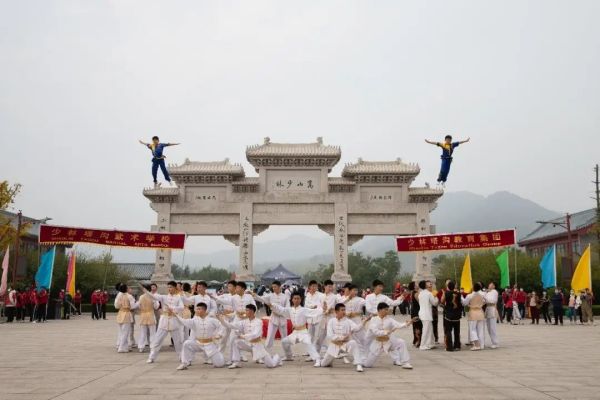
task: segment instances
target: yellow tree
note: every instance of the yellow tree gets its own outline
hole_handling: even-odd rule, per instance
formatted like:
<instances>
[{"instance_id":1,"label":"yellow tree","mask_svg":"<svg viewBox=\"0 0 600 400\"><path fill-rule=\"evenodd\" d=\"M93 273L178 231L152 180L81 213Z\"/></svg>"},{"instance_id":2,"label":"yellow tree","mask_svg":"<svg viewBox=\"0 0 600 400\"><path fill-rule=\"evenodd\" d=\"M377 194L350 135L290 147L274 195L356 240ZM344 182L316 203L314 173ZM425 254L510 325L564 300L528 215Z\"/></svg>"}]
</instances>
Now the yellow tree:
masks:
<instances>
[{"instance_id":1,"label":"yellow tree","mask_svg":"<svg viewBox=\"0 0 600 400\"><path fill-rule=\"evenodd\" d=\"M18 234L21 237L30 225L26 223L22 223L20 232L17 232L17 226L11 223L11 219L0 213L0 251L4 251L8 245L13 244ZM4 211L12 204L14 204L15 199L21 189L21 185L17 183L12 185L7 181L0 181L0 210Z\"/></svg>"}]
</instances>

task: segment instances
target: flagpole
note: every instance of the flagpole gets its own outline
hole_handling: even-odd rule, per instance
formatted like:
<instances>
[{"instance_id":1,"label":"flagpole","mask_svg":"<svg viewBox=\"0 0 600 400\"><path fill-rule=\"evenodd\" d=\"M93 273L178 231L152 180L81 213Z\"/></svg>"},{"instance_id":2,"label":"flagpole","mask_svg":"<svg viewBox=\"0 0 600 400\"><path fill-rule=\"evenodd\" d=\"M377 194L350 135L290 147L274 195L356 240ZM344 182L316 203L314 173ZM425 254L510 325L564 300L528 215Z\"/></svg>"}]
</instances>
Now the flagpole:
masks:
<instances>
[{"instance_id":1,"label":"flagpole","mask_svg":"<svg viewBox=\"0 0 600 400\"><path fill-rule=\"evenodd\" d=\"M51 270L49 284L49 288L48 286L47 293L48 299L46 304L44 320L47 321L47 314L48 308L50 301L50 297L52 281L53 272L55 259L56 251L56 244L54 247L54 251L51 266L52 264Z\"/></svg>"},{"instance_id":2,"label":"flagpole","mask_svg":"<svg viewBox=\"0 0 600 400\"><path fill-rule=\"evenodd\" d=\"M512 249L514 249L514 260L515 278L515 282L514 280L515 285L518 285L518 273L517 256L517 251L516 246Z\"/></svg>"}]
</instances>

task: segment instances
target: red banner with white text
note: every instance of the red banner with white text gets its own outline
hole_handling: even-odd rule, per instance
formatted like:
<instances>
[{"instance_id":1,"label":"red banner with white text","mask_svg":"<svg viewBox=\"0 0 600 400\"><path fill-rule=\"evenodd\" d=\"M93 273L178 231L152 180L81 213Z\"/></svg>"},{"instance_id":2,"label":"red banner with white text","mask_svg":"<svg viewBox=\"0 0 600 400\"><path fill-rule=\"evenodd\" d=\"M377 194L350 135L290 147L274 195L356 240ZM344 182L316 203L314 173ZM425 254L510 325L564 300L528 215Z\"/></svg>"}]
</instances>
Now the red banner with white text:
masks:
<instances>
[{"instance_id":1,"label":"red banner with white text","mask_svg":"<svg viewBox=\"0 0 600 400\"><path fill-rule=\"evenodd\" d=\"M77 243L139 248L156 249L184 249L186 235L183 233L151 232L107 230L47 225L41 225L39 240L40 244L70 244Z\"/></svg>"},{"instance_id":2,"label":"red banner with white text","mask_svg":"<svg viewBox=\"0 0 600 400\"><path fill-rule=\"evenodd\" d=\"M412 236L400 236L396 238L397 247L397 251L401 252L422 251L438 251L457 250L480 249L510 246L515 244L515 229L507 230L483 232L459 233Z\"/></svg>"}]
</instances>

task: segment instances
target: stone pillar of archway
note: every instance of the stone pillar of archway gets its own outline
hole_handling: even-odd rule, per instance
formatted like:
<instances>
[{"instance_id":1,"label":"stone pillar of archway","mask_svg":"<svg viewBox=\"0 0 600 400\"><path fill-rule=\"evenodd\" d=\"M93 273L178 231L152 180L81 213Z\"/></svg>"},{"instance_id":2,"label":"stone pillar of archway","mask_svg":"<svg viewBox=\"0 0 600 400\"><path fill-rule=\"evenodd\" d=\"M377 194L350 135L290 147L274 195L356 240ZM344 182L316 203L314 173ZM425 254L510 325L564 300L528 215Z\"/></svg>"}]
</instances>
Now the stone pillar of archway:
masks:
<instances>
[{"instance_id":1,"label":"stone pillar of archway","mask_svg":"<svg viewBox=\"0 0 600 400\"><path fill-rule=\"evenodd\" d=\"M333 229L334 245L334 271L330 279L336 283L342 283L351 282L351 277L348 272L348 222L347 205L344 203L340 203L334 205L334 225Z\"/></svg>"},{"instance_id":2,"label":"stone pillar of archway","mask_svg":"<svg viewBox=\"0 0 600 400\"><path fill-rule=\"evenodd\" d=\"M160 292L166 292L166 283L174 278L171 271L171 257L172 251L169 249L156 249L155 267L151 278L152 282L157 284ZM157 212L157 225L152 226L152 230L158 232L168 232L170 224L170 204L160 203L162 204L152 204L152 208Z\"/></svg>"},{"instance_id":3,"label":"stone pillar of archway","mask_svg":"<svg viewBox=\"0 0 600 400\"><path fill-rule=\"evenodd\" d=\"M240 211L240 216L239 253L239 263L238 270L236 274L236 279L242 281L255 281L256 279L253 272L253 238L254 234L253 221L253 203L248 203L246 204L241 204Z\"/></svg>"},{"instance_id":4,"label":"stone pillar of archway","mask_svg":"<svg viewBox=\"0 0 600 400\"><path fill-rule=\"evenodd\" d=\"M413 276L413 280L417 281L424 280L430 280L435 284L435 276L432 272L430 252L415 252L415 273ZM417 211L416 219L417 235L426 235L431 233L429 216L430 210L430 204L420 204Z\"/></svg>"}]
</instances>

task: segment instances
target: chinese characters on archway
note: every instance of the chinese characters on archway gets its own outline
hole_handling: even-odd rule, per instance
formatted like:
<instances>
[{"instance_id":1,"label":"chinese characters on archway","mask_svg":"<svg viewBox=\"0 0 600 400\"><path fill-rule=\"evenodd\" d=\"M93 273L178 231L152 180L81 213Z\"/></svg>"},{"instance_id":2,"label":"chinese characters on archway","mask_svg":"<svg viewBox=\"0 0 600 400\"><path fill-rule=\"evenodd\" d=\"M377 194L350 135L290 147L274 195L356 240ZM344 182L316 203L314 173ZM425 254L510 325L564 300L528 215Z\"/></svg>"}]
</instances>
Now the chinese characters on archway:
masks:
<instances>
[{"instance_id":1,"label":"chinese characters on archway","mask_svg":"<svg viewBox=\"0 0 600 400\"><path fill-rule=\"evenodd\" d=\"M340 215L337 220L335 228L337 235L336 239L337 241L336 246L338 246L338 258L339 256L338 262L340 270L346 271L345 258L345 253L347 249L346 234L346 226L345 217Z\"/></svg>"},{"instance_id":2,"label":"chinese characters on archway","mask_svg":"<svg viewBox=\"0 0 600 400\"><path fill-rule=\"evenodd\" d=\"M504 230L502 231L480 232L451 234L429 235L417 236L397 237L397 251L422 251L445 250L453 250L483 248L489 248L509 246L515 244L515 230Z\"/></svg>"},{"instance_id":3,"label":"chinese characters on archway","mask_svg":"<svg viewBox=\"0 0 600 400\"><path fill-rule=\"evenodd\" d=\"M240 242L241 249L242 249L240 262L242 270L249 271L249 252L250 230L250 220L248 216L245 216L243 220L242 227Z\"/></svg>"},{"instance_id":4,"label":"chinese characters on archway","mask_svg":"<svg viewBox=\"0 0 600 400\"><path fill-rule=\"evenodd\" d=\"M287 179L280 179L276 180L273 184L273 189L280 191L308 191L316 189L314 181L312 179L304 178L289 178Z\"/></svg>"},{"instance_id":5,"label":"chinese characters on archway","mask_svg":"<svg viewBox=\"0 0 600 400\"><path fill-rule=\"evenodd\" d=\"M39 240L41 244L58 244L83 243L116 246L146 248L183 249L185 241L185 234L181 233L153 232L122 231L112 230L103 230L84 228L58 226L42 225L40 229L40 236Z\"/></svg>"}]
</instances>

